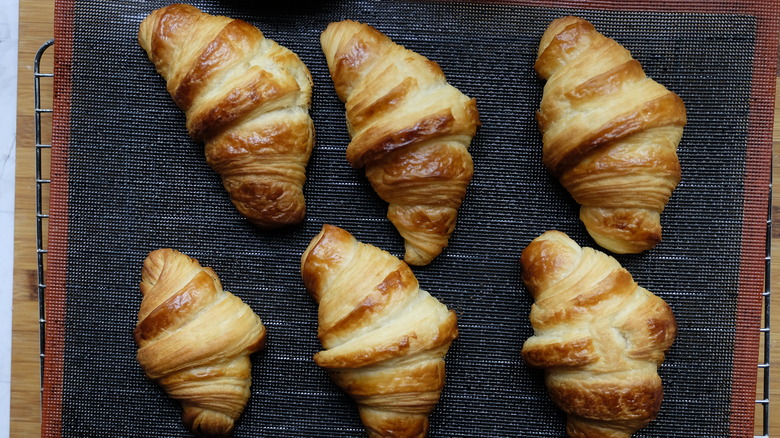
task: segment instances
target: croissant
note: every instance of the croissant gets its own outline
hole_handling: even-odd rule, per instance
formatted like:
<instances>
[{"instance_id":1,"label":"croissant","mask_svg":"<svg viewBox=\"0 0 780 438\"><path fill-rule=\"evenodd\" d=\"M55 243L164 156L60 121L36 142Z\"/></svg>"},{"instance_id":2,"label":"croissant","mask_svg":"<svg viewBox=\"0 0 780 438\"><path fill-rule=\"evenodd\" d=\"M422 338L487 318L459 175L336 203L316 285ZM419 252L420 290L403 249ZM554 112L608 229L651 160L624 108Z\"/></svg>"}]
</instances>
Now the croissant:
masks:
<instances>
[{"instance_id":1,"label":"croissant","mask_svg":"<svg viewBox=\"0 0 780 438\"><path fill-rule=\"evenodd\" d=\"M626 438L656 418L663 398L662 383L657 371L676 336L677 326L671 309L662 299L636 284L631 275L612 257L590 248L582 248L561 231L548 231L532 241L521 255L522 279L535 300L530 316L535 335L524 342L521 355L529 365L545 369L545 380L551 398L567 415L567 434L574 438Z\"/></svg>"},{"instance_id":2,"label":"croissant","mask_svg":"<svg viewBox=\"0 0 780 438\"><path fill-rule=\"evenodd\" d=\"M447 83L444 73L436 63L395 43L371 26L350 20L330 24L321 36L321 43L338 96L345 103L348 128L352 139L347 148L347 159L354 168L365 167L366 176L379 196L389 204L387 216L405 240L405 262L415 265L427 265L446 247L455 227L458 211L473 173L473 163L468 148L479 124L479 115L474 101Z\"/></svg>"},{"instance_id":3,"label":"croissant","mask_svg":"<svg viewBox=\"0 0 780 438\"><path fill-rule=\"evenodd\" d=\"M445 356L452 342L458 335L456 314L421 288L408 265L392 255L376 247L359 242L345 230L326 224L303 253L301 268L304 284L319 306L319 337L325 350L314 355L315 362L328 371L332 379L357 402L360 415L370 438L426 437L428 429L428 416L438 402L445 380Z\"/></svg>"},{"instance_id":4,"label":"croissant","mask_svg":"<svg viewBox=\"0 0 780 438\"><path fill-rule=\"evenodd\" d=\"M198 261L172 249L160 249L150 253L144 261L140 289L143 296L134 333L135 341L139 347L137 359L149 378L160 384L169 396L182 402L184 425L198 436L226 436L231 433L250 396L251 372L250 354L259 350L264 346L266 330L259 317L239 298L224 290L216 273L209 268L201 267Z\"/></svg>"},{"instance_id":5,"label":"croissant","mask_svg":"<svg viewBox=\"0 0 780 438\"><path fill-rule=\"evenodd\" d=\"M251 222L262 228L274 228L301 222L305 214L305 201L302 189L305 181L306 167L313 147L314 127L308 112L311 100L312 80L309 71L296 54L265 37L261 31L247 22L203 13L193 6L176 4L153 11L140 25L138 40L158 71L167 82L167 88L176 104L186 113L188 134L196 141L204 141L206 161L221 176L223 184L237 210Z\"/></svg>"},{"instance_id":6,"label":"croissant","mask_svg":"<svg viewBox=\"0 0 780 438\"><path fill-rule=\"evenodd\" d=\"M680 167L676 152L687 119L684 102L675 94L646 76L641 66L624 47L596 31L592 24L582 19L569 16L553 21L542 37L535 68L539 75L547 80L537 118L543 137L543 162L581 206L580 218L590 234L599 245L615 253L637 253L654 247L661 239L660 215L681 178Z\"/></svg>"}]
</instances>

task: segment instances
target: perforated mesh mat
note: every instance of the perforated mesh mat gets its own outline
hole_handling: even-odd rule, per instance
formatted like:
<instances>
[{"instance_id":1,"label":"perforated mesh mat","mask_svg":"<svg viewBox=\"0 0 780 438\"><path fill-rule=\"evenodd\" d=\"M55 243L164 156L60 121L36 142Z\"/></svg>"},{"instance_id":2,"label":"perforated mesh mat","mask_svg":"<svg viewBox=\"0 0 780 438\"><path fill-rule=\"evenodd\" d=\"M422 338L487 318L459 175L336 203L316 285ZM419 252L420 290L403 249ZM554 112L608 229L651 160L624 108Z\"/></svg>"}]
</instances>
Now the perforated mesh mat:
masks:
<instances>
[{"instance_id":1,"label":"perforated mesh mat","mask_svg":"<svg viewBox=\"0 0 780 438\"><path fill-rule=\"evenodd\" d=\"M145 254L160 247L173 247L216 269L226 289L239 296L259 314L268 328L267 349L253 356L252 395L234 437L365 437L355 406L311 359L321 347L316 337L316 308L300 281L300 255L325 222L342 227L359 239L402 257L403 241L386 218L386 204L377 197L360 170L351 169L344 158L348 139L343 104L337 99L318 40L327 23L348 18L370 23L393 39L439 63L451 83L478 102L482 125L470 148L476 169L449 246L430 266L413 268L422 286L458 313L460 336L447 355L447 383L431 421L430 437L564 437L564 416L550 403L539 372L524 365L518 352L533 331L527 318L532 300L519 279L519 253L534 238L548 229L561 229L583 246L595 246L578 219L578 206L541 164L541 138L534 118L543 86L532 69L539 38L550 21L565 14L580 15L631 50L650 76L681 96L686 103L689 121L678 151L684 176L662 216L664 239L656 248L639 255L616 256L640 284L665 299L675 311L680 332L660 371L666 392L661 413L638 437L716 437L752 435L764 238L771 145L771 123L777 36L767 17L778 16L775 2L692 2L683 8L660 2L586 5L572 0L550 8L541 5L351 0L308 2L195 2L203 11L248 20L272 39L298 53L315 78L311 115L316 125L316 146L309 164L305 190L308 214L303 224L270 233L253 228L235 211L217 176L204 162L203 147L188 138L183 116L136 40L139 21L166 2L108 2L62 1L57 2L56 102L50 239L47 352L44 403L44 436L91 437L189 437L181 422L179 406L143 375L132 336L141 296L137 286Z\"/></svg>"}]
</instances>

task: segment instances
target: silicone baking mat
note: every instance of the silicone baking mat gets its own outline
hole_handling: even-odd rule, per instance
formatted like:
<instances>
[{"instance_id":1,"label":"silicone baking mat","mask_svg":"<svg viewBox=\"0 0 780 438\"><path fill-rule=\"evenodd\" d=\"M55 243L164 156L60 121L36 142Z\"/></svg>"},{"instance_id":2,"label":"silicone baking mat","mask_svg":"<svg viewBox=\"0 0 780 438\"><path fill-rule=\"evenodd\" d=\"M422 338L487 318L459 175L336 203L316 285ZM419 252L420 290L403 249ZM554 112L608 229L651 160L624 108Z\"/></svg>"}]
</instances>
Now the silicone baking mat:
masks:
<instances>
[{"instance_id":1,"label":"silicone baking mat","mask_svg":"<svg viewBox=\"0 0 780 438\"><path fill-rule=\"evenodd\" d=\"M519 278L519 253L533 238L549 228L563 230L582 245L594 246L578 219L578 206L541 164L541 141L534 117L543 87L532 68L539 38L552 19L569 14L580 15L631 50L650 76L680 95L687 105L689 122L678 151L684 176L663 215L664 241L650 252L616 257L642 285L664 298L675 311L680 333L660 370L666 394L659 418L636 437L716 437L752 435L771 152L771 127L776 65L778 4L772 1L618 2L426 2L357 0L308 2L199 1L194 4L207 12L245 19L261 28L267 36L298 53L314 75L312 115L318 134L305 188L309 210L304 224L270 233L253 228L234 210L215 173L205 164L202 145L192 142L185 131L183 114L173 104L162 81L136 41L138 23L165 1L101 2L62 0L56 3L55 121L50 212L43 436L80 437L186 437L178 405L146 378L136 361L132 333L140 300L138 285L144 255L160 247L175 247L217 270L225 287L249 304L268 326L268 347L253 357L252 397L234 433L235 437L365 437L354 405L311 360L320 347L316 335L316 307L300 281L299 258L308 243L325 222L343 227L365 242L402 256L402 240L385 217L386 206L374 193L361 171L350 168L345 159L347 135L343 106L336 97L319 44L319 34L331 20L354 19L372 24L395 40L439 63L452 84L477 100L483 123L471 147L476 169L449 246L430 266L413 268L422 286L458 313L461 334L447 356L447 384L431 420L430 437L564 437L563 415L549 402L539 372L523 365L518 351L532 332L528 317L531 301Z\"/></svg>"}]
</instances>

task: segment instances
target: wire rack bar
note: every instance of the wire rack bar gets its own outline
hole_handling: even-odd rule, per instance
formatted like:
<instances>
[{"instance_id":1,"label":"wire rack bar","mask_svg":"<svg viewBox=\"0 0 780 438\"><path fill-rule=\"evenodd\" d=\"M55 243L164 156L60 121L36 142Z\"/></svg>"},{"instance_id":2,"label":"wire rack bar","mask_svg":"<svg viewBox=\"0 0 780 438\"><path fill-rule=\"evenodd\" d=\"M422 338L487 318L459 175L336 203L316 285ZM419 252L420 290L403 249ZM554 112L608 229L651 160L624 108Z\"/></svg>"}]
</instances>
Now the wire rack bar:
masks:
<instances>
[{"instance_id":1,"label":"wire rack bar","mask_svg":"<svg viewBox=\"0 0 780 438\"><path fill-rule=\"evenodd\" d=\"M758 367L763 378L761 390L761 399L757 399L756 402L760 407L762 414L762 420L761 435L753 438L769 438L770 400L770 379L771 369L770 365L771 339L771 310L770 306L771 300L771 266L772 210L772 197L773 187L770 180L769 187L769 197L766 227L766 242L765 271L764 290L763 294L764 300L764 322L763 326L760 330L760 335L763 336L763 343L762 360L759 361Z\"/></svg>"},{"instance_id":2,"label":"wire rack bar","mask_svg":"<svg viewBox=\"0 0 780 438\"><path fill-rule=\"evenodd\" d=\"M49 178L43 178L43 151L50 153L51 145L42 143L42 125L41 114L48 113L53 113L53 108L41 108L41 78L54 78L54 73L41 73L41 60L46 50L54 44L53 38L41 46L34 57L34 111L35 133L35 155L36 161L35 176L36 198L36 225L37 289L39 309L40 361L40 373L41 391L43 391L43 376L45 352L45 333L46 329L45 296L46 289L45 278L45 259L48 252L44 247L44 220L48 219L49 215L43 212L43 186L51 183Z\"/></svg>"}]
</instances>

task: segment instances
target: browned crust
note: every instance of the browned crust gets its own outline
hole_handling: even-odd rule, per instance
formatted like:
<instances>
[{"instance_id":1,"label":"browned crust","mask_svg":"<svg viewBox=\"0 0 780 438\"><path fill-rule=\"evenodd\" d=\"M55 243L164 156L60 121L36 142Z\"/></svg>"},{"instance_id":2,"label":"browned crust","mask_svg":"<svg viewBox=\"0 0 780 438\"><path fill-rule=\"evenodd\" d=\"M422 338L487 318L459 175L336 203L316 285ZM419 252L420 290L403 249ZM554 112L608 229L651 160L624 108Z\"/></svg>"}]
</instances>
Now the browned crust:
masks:
<instances>
[{"instance_id":1,"label":"browned crust","mask_svg":"<svg viewBox=\"0 0 780 438\"><path fill-rule=\"evenodd\" d=\"M557 311L533 312L530 320L535 329L545 329L569 323L576 323L594 312L598 312L598 307L607 300L621 297L626 298L635 292L637 285L630 274L624 269L620 269L611 272L606 278L588 290L579 290L577 295L570 298L566 306L557 307Z\"/></svg>"},{"instance_id":2,"label":"browned crust","mask_svg":"<svg viewBox=\"0 0 780 438\"><path fill-rule=\"evenodd\" d=\"M382 125L376 128L370 128L353 139L347 149L347 160L353 167L358 168L376 160L397 149L441 137L453 135L461 135L473 137L479 124L479 116L475 99L471 99L464 110L468 120L457 120L450 109L445 109L433 114L428 115L416 121L411 125L400 129L394 127L390 130Z\"/></svg>"},{"instance_id":3,"label":"browned crust","mask_svg":"<svg viewBox=\"0 0 780 438\"><path fill-rule=\"evenodd\" d=\"M577 385L557 385L548 383L548 390L552 399L562 410L580 417L605 421L624 420L642 420L645 424L655 419L659 411L663 398L663 391L660 380L656 375L655 379L636 381L625 379L617 379L612 382L598 382L578 381Z\"/></svg>"},{"instance_id":4,"label":"browned crust","mask_svg":"<svg viewBox=\"0 0 780 438\"><path fill-rule=\"evenodd\" d=\"M207 140L214 135L225 130L236 121L240 120L263 104L277 99L298 90L297 84L293 82L284 83L277 81L267 72L256 67L247 72L248 81L235 88L218 103L212 106L208 111L198 112L188 119L188 129L193 139L200 140Z\"/></svg>"},{"instance_id":5,"label":"browned crust","mask_svg":"<svg viewBox=\"0 0 780 438\"><path fill-rule=\"evenodd\" d=\"M199 273L183 288L174 294L140 321L134 331L134 337L137 344L142 345L153 339L166 330L176 329L180 324L189 319L192 312L207 305L216 299L215 286L215 279L205 270Z\"/></svg>"},{"instance_id":6,"label":"browned crust","mask_svg":"<svg viewBox=\"0 0 780 438\"><path fill-rule=\"evenodd\" d=\"M637 253L655 247L662 239L662 228L656 217L648 215L647 211L639 209L613 209L607 214L591 214L589 210L582 208L580 218L592 235L600 234L622 238L624 248L628 246L629 250L619 251ZM617 252L614 248L612 252Z\"/></svg>"},{"instance_id":7,"label":"browned crust","mask_svg":"<svg viewBox=\"0 0 780 438\"><path fill-rule=\"evenodd\" d=\"M375 160L396 149L440 136L452 129L455 120L450 110L446 110L439 113L431 115L417 121L411 126L389 132L380 132L380 128L372 128L352 140L347 149L347 160L354 168L361 168L367 163Z\"/></svg>"},{"instance_id":8,"label":"browned crust","mask_svg":"<svg viewBox=\"0 0 780 438\"><path fill-rule=\"evenodd\" d=\"M319 305L320 335L325 350L314 355L314 362L327 370L333 380L356 401L369 437L424 437L428 427L427 415L434 409L445 382L444 356L458 333L456 314L420 289L410 268L392 255L378 248L360 243L346 231L326 224L320 233L314 237L301 258L301 270L305 285Z\"/></svg>"},{"instance_id":9,"label":"browned crust","mask_svg":"<svg viewBox=\"0 0 780 438\"><path fill-rule=\"evenodd\" d=\"M327 35L338 34L342 28L353 28L354 34L350 35L349 40L341 46L335 54L333 61L328 63L329 69L339 98L343 101L348 100L347 91L355 81L361 69L366 68L376 57L380 56L385 45L391 42L389 38L372 26L350 20L330 23L322 35L323 45Z\"/></svg>"},{"instance_id":10,"label":"browned crust","mask_svg":"<svg viewBox=\"0 0 780 438\"><path fill-rule=\"evenodd\" d=\"M429 421L427 415L422 414L414 415L404 414L382 413L385 415L368 415L363 408L360 412L362 421L366 427L368 438L426 438L429 427Z\"/></svg>"},{"instance_id":11,"label":"browned crust","mask_svg":"<svg viewBox=\"0 0 780 438\"><path fill-rule=\"evenodd\" d=\"M309 156L313 143L314 126L310 118L301 118L298 120L294 120L262 126L248 133L240 133L229 132L224 135L216 137L206 145L205 152L206 160L212 168L223 176L245 172L244 168L232 166L235 161L244 159L248 156L255 156L270 159L280 156L301 156L300 163L305 163L305 158ZM277 174L285 174L283 170L276 170Z\"/></svg>"},{"instance_id":12,"label":"browned crust","mask_svg":"<svg viewBox=\"0 0 780 438\"><path fill-rule=\"evenodd\" d=\"M223 185L230 195L231 201L237 210L253 224L265 229L274 229L300 223L304 219L306 212L305 201L301 188L292 189L289 184L266 177L267 178L223 179Z\"/></svg>"},{"instance_id":13,"label":"browned crust","mask_svg":"<svg viewBox=\"0 0 780 438\"><path fill-rule=\"evenodd\" d=\"M458 336L457 315L451 310L449 316L439 327L437 335L432 338L423 340L418 338L413 332L409 335L400 338L393 342L384 344L375 344L353 356L345 357L343 356L325 360L318 352L314 357L315 362L321 367L333 370L361 368L406 355L437 348L449 344Z\"/></svg>"},{"instance_id":14,"label":"browned crust","mask_svg":"<svg viewBox=\"0 0 780 438\"><path fill-rule=\"evenodd\" d=\"M463 178L462 166L448 172L442 167L438 175L415 168L405 169L401 159L410 157L399 152L414 148L435 148L443 144L457 146L457 154L468 155L468 147L480 123L476 102L448 84L443 71L437 63L399 45L376 29L366 24L346 20L330 24L322 34L320 40L337 93L345 104L349 131L352 139L346 150L347 161L355 168L365 168L372 185L380 196L390 204L388 216L405 240L405 262L416 265L426 265L441 253L454 229L458 207L463 199L462 183L470 181L470 176ZM399 170L410 175L407 179L398 175ZM447 181L449 174L457 174L455 180ZM440 162L428 161L432 165Z\"/></svg>"},{"instance_id":15,"label":"browned crust","mask_svg":"<svg viewBox=\"0 0 780 438\"><path fill-rule=\"evenodd\" d=\"M192 28L193 24L197 22L200 12L197 8L186 4L173 4L168 6L154 11L142 22L139 34L139 42L147 52L152 62L157 66L160 61L174 55L168 53L167 49L170 49L170 42L175 36ZM149 39L145 39L143 31L145 26L149 26L150 23L157 23L153 30L149 33Z\"/></svg>"},{"instance_id":16,"label":"browned crust","mask_svg":"<svg viewBox=\"0 0 780 438\"><path fill-rule=\"evenodd\" d=\"M600 96L608 96L613 94L620 90L623 82L637 80L646 77L641 65L637 60L633 59L601 74L595 76L580 84L573 89L565 93L565 96L573 103L586 100L593 97Z\"/></svg>"},{"instance_id":17,"label":"browned crust","mask_svg":"<svg viewBox=\"0 0 780 438\"><path fill-rule=\"evenodd\" d=\"M318 335L321 339L331 333L339 333L348 332L361 326L367 317L368 319L371 314L379 314L386 307L392 298L392 294L405 292L411 286L417 287L417 281L410 269L400 268L390 272L385 278L376 288L375 292L370 294L361 302L356 305L352 311L339 321L328 327L319 326Z\"/></svg>"},{"instance_id":18,"label":"browned crust","mask_svg":"<svg viewBox=\"0 0 780 438\"><path fill-rule=\"evenodd\" d=\"M338 227L328 224L324 224L319 234L313 238L306 250L302 255L301 262L301 272L304 285L316 302L320 301L319 291L322 290L324 280L327 272L331 270L332 263L342 258L343 243L353 237L348 232Z\"/></svg>"},{"instance_id":19,"label":"browned crust","mask_svg":"<svg viewBox=\"0 0 780 438\"><path fill-rule=\"evenodd\" d=\"M249 41L262 39L262 35L257 28L241 20L233 20L228 23L210 43L200 52L200 56L196 59L185 76L172 94L174 100L180 108L189 109L192 105L195 98L202 93L204 87L216 73L223 69L223 65L229 62L235 62L239 54L235 49L236 46L247 45Z\"/></svg>"},{"instance_id":20,"label":"browned crust","mask_svg":"<svg viewBox=\"0 0 780 438\"><path fill-rule=\"evenodd\" d=\"M683 126L687 123L686 110L683 102L676 94L671 93L649 101L630 111L614 118L604 125L596 129L586 138L553 161L549 156L545 154L544 163L555 176L559 177L568 169L574 166L595 149L609 145L614 142L633 134L653 128L672 125ZM562 145L570 140L563 136L558 138L556 142L546 145L545 149L558 150L565 147Z\"/></svg>"},{"instance_id":21,"label":"browned crust","mask_svg":"<svg viewBox=\"0 0 780 438\"><path fill-rule=\"evenodd\" d=\"M369 377L363 376L357 377L352 373L335 370L330 372L331 378L346 392L357 399L376 395L421 392L440 391L445 385L445 366L442 360L427 360L418 365L406 367L404 371L403 379L390 379L387 375L381 374Z\"/></svg>"},{"instance_id":22,"label":"browned crust","mask_svg":"<svg viewBox=\"0 0 780 438\"><path fill-rule=\"evenodd\" d=\"M549 343L531 347L524 346L522 350L522 356L526 363L532 366L542 368L558 366L583 366L592 363L598 359L592 341L591 337L587 337L568 342Z\"/></svg>"},{"instance_id":23,"label":"browned crust","mask_svg":"<svg viewBox=\"0 0 780 438\"><path fill-rule=\"evenodd\" d=\"M558 242L541 238L537 238L528 244L521 254L522 280L535 300L543 290L548 280L562 275L570 270L575 264L580 254L568 249Z\"/></svg>"},{"instance_id":24,"label":"browned crust","mask_svg":"<svg viewBox=\"0 0 780 438\"><path fill-rule=\"evenodd\" d=\"M412 77L407 77L399 84L388 92L383 96L375 100L364 100L354 106L348 108L347 117L352 126L359 126L376 117L390 112L402 105L404 101L417 87L417 80Z\"/></svg>"},{"instance_id":25,"label":"browned crust","mask_svg":"<svg viewBox=\"0 0 780 438\"><path fill-rule=\"evenodd\" d=\"M590 22L571 16L566 16L552 21L542 37L540 45L537 59L534 65L534 69L543 79L547 79L551 76L553 68L560 64L562 56L580 47L582 41L588 38L592 32L595 32L595 28Z\"/></svg>"},{"instance_id":26,"label":"browned crust","mask_svg":"<svg viewBox=\"0 0 780 438\"><path fill-rule=\"evenodd\" d=\"M598 244L615 253L637 253L653 247L661 240L660 215L680 178L680 172L676 149L687 121L685 105L680 97L646 76L639 62L619 43L599 33L592 24L578 17L568 16L553 21L542 36L535 68L541 77L547 80L541 104L536 116L543 138L542 161L584 208L580 216L588 231Z\"/></svg>"}]
</instances>

